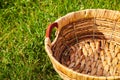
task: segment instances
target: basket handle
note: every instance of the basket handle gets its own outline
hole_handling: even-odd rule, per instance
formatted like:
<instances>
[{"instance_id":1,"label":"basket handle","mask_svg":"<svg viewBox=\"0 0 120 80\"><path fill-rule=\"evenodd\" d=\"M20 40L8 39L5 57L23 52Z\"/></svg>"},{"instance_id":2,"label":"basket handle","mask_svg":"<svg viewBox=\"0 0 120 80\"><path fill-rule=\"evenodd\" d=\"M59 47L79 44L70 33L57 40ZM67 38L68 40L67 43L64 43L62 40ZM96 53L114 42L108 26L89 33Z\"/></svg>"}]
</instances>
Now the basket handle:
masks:
<instances>
[{"instance_id":1,"label":"basket handle","mask_svg":"<svg viewBox=\"0 0 120 80\"><path fill-rule=\"evenodd\" d=\"M58 24L59 23L55 22L51 24L47 27L46 33L46 37L50 38L52 29L55 27L58 28Z\"/></svg>"}]
</instances>

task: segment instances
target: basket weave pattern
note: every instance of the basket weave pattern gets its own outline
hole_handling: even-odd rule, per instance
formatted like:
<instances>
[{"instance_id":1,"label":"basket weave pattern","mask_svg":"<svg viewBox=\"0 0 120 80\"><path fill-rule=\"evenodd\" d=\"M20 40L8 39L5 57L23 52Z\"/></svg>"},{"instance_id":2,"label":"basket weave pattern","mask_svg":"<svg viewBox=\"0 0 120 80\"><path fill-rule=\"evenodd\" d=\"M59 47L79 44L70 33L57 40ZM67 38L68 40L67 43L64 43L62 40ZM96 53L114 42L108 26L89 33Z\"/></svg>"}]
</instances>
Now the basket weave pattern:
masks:
<instances>
[{"instance_id":1,"label":"basket weave pattern","mask_svg":"<svg viewBox=\"0 0 120 80\"><path fill-rule=\"evenodd\" d=\"M53 64L53 66L55 69L64 80L88 80L92 79L99 80L97 79L104 80L109 79L107 80L116 79L120 79L120 32L120 12L118 11L109 10L101 9L87 9L89 10L84 10L71 13L70 13L63 17L55 21L56 23L57 21L58 26L55 39L51 44L50 38L48 37L46 37L45 42L45 48Z\"/></svg>"}]
</instances>

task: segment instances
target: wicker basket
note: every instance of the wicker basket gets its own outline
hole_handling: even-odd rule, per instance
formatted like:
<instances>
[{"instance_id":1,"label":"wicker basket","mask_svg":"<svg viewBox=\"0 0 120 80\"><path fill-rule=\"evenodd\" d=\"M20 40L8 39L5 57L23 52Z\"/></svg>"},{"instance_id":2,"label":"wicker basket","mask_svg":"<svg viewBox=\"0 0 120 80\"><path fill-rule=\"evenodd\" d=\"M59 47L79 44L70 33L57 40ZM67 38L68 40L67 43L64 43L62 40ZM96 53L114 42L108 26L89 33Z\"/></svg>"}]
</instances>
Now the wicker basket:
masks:
<instances>
[{"instance_id":1,"label":"wicker basket","mask_svg":"<svg viewBox=\"0 0 120 80\"><path fill-rule=\"evenodd\" d=\"M46 32L45 43L45 48L48 55L52 63L54 68L59 75L65 80L120 80L120 12L118 11L109 10L103 9L86 9L88 10L83 10L75 12L70 13L60 18L50 25L48 27ZM55 28L53 27L57 27L56 36L53 42L51 43L50 37L52 28Z\"/></svg>"}]
</instances>

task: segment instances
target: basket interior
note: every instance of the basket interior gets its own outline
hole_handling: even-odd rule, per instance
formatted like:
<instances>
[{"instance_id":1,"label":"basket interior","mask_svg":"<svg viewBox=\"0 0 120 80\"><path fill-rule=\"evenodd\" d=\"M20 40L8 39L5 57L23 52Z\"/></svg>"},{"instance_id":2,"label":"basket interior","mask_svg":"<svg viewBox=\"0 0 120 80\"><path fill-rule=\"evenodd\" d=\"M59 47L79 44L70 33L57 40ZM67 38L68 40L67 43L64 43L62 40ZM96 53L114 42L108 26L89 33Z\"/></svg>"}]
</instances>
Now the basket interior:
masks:
<instances>
[{"instance_id":1,"label":"basket interior","mask_svg":"<svg viewBox=\"0 0 120 80\"><path fill-rule=\"evenodd\" d=\"M120 24L114 21L110 20L100 19L89 18L87 19L81 19L77 21L66 25L61 29L55 42L52 46L53 55L55 58L57 60L63 65L80 73L97 76L120 76L120 35Z\"/></svg>"}]
</instances>

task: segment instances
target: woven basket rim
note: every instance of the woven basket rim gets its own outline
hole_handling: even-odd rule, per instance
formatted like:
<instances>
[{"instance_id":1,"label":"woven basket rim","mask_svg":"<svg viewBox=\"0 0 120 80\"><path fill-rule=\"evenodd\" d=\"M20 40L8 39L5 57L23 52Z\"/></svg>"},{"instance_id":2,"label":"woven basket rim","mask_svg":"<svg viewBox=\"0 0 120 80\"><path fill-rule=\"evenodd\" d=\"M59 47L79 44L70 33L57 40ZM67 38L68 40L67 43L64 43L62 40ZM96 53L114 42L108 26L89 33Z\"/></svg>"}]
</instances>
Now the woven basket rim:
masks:
<instances>
[{"instance_id":1,"label":"woven basket rim","mask_svg":"<svg viewBox=\"0 0 120 80\"><path fill-rule=\"evenodd\" d=\"M115 22L120 24L120 11L113 10L107 9L84 9L86 10L82 10L68 13L65 15L61 17L54 21L54 23L57 23L58 24L58 28L56 32L56 36L51 45L55 45L54 44L56 41L58 37L60 30L61 32L62 27L63 27L68 24L71 23L75 22L80 19L92 18L96 17L94 18L98 17L99 18L104 18L108 20L112 20L115 21ZM115 16L116 13L116 16L114 17L109 16L109 15L105 17L103 16L98 16L100 15L96 16L94 14L98 13L96 12L103 12L101 13L108 12L113 12ZM84 14L82 13L86 13L86 15L82 15L85 17L80 17L78 16L77 18L73 15L80 14ZM109 19L107 19L107 17L112 17ZM75 17L76 19L72 19Z\"/></svg>"}]
</instances>

